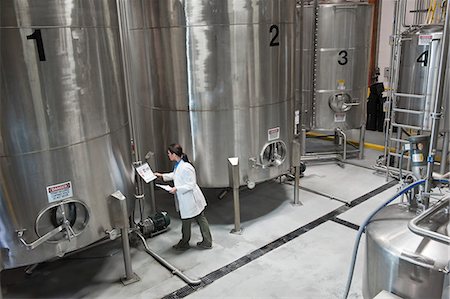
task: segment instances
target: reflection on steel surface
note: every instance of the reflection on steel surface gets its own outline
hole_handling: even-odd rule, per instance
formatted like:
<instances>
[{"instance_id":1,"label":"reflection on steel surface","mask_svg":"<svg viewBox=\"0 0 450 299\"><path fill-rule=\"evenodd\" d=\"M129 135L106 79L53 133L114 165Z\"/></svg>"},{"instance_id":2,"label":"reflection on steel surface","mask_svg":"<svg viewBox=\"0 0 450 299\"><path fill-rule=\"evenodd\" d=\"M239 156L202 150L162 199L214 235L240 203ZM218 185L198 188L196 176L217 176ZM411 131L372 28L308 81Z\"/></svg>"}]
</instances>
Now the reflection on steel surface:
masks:
<instances>
[{"instance_id":1,"label":"reflection on steel surface","mask_svg":"<svg viewBox=\"0 0 450 299\"><path fill-rule=\"evenodd\" d=\"M196 168L199 184L204 187L228 187L227 161L228 157L238 157L241 162L240 173L241 185L247 181L260 182L280 175L288 171L290 162L290 150L293 133L294 74L293 66L294 54L295 0L263 0L259 1L231 0L200 1L196 0L160 0L146 1L130 1L130 43L135 111L139 117L140 143L143 153L154 151L157 165L153 168L160 170L171 170L166 153L166 146L177 141L181 144ZM287 146L286 160L279 165L265 168L249 166L249 159L254 158L260 163L260 153L267 144L274 141L283 141ZM278 134L270 134L277 127Z\"/></svg>"},{"instance_id":2,"label":"reflection on steel surface","mask_svg":"<svg viewBox=\"0 0 450 299\"><path fill-rule=\"evenodd\" d=\"M2 0L0 6L0 69L2 76L0 94L0 247L6 248L3 260L6 268L10 268L40 262L90 244L104 237L106 230L111 230L114 221L109 204L109 194L119 189L128 195L130 188L129 132L124 93L115 1L105 0L25 1ZM70 181L71 191L61 195L65 205L52 209L48 198L47 187ZM24 240L31 242L60 226L66 227L63 231L32 250L27 250L20 240L16 231L22 231ZM52 199L59 199L57 193Z\"/></svg>"}]
</instances>

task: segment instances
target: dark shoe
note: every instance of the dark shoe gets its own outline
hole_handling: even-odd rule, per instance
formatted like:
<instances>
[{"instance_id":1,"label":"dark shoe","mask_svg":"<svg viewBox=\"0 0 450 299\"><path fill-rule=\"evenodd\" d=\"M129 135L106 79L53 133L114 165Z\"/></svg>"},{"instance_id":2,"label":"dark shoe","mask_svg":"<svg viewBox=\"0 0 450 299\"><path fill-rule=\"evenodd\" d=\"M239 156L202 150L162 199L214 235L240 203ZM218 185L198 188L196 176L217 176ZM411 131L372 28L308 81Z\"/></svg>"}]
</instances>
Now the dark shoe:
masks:
<instances>
[{"instance_id":1,"label":"dark shoe","mask_svg":"<svg viewBox=\"0 0 450 299\"><path fill-rule=\"evenodd\" d=\"M212 244L206 244L208 243L201 241L203 242L198 242L197 245L197 247L204 249L210 249L212 248Z\"/></svg>"},{"instance_id":2,"label":"dark shoe","mask_svg":"<svg viewBox=\"0 0 450 299\"><path fill-rule=\"evenodd\" d=\"M175 245L171 247L178 251L183 251L189 249L190 247L188 243L185 243L180 241Z\"/></svg>"}]
</instances>

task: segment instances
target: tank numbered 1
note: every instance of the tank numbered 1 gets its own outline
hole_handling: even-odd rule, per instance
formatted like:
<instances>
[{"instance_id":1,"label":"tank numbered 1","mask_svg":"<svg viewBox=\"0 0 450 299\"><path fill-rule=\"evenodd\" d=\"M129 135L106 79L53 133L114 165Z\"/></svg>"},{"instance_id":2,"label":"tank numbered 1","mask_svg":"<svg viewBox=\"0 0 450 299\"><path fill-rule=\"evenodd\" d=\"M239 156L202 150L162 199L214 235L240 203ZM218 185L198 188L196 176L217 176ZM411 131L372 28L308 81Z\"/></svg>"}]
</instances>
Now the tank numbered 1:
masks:
<instances>
[{"instance_id":1,"label":"tank numbered 1","mask_svg":"<svg viewBox=\"0 0 450 299\"><path fill-rule=\"evenodd\" d=\"M342 50L337 54L339 55L338 64L344 66L342 65L346 65L348 62L348 52L346 50Z\"/></svg>"},{"instance_id":2,"label":"tank numbered 1","mask_svg":"<svg viewBox=\"0 0 450 299\"><path fill-rule=\"evenodd\" d=\"M31 35L26 36L27 38L27 40L35 40L38 53L40 62L41 61L46 61L45 52L42 39L41 31L40 29L36 29Z\"/></svg>"},{"instance_id":3,"label":"tank numbered 1","mask_svg":"<svg viewBox=\"0 0 450 299\"><path fill-rule=\"evenodd\" d=\"M279 29L278 25L274 25L276 24L272 25L271 26L269 31L272 35L273 34L272 38L270 42L270 47L279 46L280 44L278 40L279 30Z\"/></svg>"}]
</instances>

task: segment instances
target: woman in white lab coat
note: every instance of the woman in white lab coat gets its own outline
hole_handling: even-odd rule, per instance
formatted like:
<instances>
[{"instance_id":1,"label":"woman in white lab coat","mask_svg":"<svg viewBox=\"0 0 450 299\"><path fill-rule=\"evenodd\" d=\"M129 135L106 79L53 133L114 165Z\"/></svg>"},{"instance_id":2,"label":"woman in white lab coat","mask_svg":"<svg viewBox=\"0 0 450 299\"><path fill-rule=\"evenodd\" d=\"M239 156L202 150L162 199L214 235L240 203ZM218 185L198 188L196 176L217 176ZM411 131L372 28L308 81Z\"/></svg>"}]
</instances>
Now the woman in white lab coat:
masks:
<instances>
[{"instance_id":1,"label":"woman in white lab coat","mask_svg":"<svg viewBox=\"0 0 450 299\"><path fill-rule=\"evenodd\" d=\"M189 248L189 242L191 235L191 223L194 219L198 223L203 239L202 241L197 243L198 247L206 249L212 248L212 239L208 222L204 214L204 210L207 204L203 194L196 182L196 173L194 168L189 162L188 158L183 152L182 147L178 144L171 144L168 148L168 158L175 163L173 172L169 173L154 173L158 177L162 177L164 181L174 180L174 186L169 192L175 195L177 201L182 222L182 238L177 244L172 247L178 250L185 250Z\"/></svg>"}]
</instances>

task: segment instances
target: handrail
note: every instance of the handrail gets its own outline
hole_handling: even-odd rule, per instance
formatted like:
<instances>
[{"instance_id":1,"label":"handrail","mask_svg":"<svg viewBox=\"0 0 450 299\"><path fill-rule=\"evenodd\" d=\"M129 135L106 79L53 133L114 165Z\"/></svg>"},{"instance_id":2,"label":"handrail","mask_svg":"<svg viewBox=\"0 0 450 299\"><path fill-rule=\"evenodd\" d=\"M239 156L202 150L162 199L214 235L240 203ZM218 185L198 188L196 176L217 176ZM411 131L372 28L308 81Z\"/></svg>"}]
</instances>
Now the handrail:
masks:
<instances>
[{"instance_id":1,"label":"handrail","mask_svg":"<svg viewBox=\"0 0 450 299\"><path fill-rule=\"evenodd\" d=\"M444 208L449 206L450 202L450 196L437 204L428 209L421 214L411 220L408 224L408 228L414 233L421 236L426 237L439 242L450 245L450 237L427 229L422 227L418 226L419 223L424 220L431 215L440 210Z\"/></svg>"}]
</instances>

